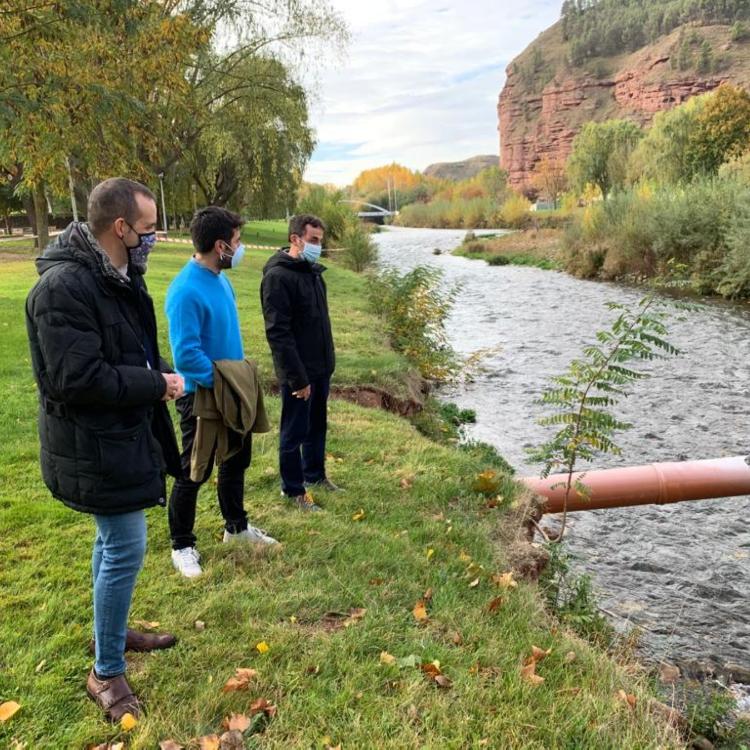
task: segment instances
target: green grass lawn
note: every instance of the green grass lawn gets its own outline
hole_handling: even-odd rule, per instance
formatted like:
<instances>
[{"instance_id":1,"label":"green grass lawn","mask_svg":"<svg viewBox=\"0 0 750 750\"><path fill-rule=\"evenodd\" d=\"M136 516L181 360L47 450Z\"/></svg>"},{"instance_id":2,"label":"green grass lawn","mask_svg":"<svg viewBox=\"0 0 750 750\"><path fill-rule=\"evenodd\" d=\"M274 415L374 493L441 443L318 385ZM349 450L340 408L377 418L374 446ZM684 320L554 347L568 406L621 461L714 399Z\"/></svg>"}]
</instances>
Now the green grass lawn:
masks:
<instances>
[{"instance_id":1,"label":"green grass lawn","mask_svg":"<svg viewBox=\"0 0 750 750\"><path fill-rule=\"evenodd\" d=\"M534 585L503 589L491 577L508 569L497 534L506 514L471 489L475 475L489 466L477 453L436 444L394 415L332 400L330 408L329 471L347 492L318 497L326 512L307 516L284 507L278 492L276 431L257 438L245 491L250 519L284 543L274 555L228 548L220 543L222 526L212 481L201 491L196 528L205 576L192 582L181 578L171 569L166 511L149 510L149 553L135 593L131 622L150 621L179 635L179 645L169 651L128 656L130 682L146 701L147 713L129 734L107 724L84 693L91 622L90 557L94 523L51 498L39 478L35 388L31 376L23 316L23 301L36 276L28 260L0 263L0 561L0 701L18 701L21 711L0 726L0 748L79 748L122 739L127 749L154 749L166 738L197 749L196 738L218 732L225 716L244 712L260 697L278 706L264 732L246 737L247 748L566 748L570 750L679 747L669 731L649 717L641 679L559 628L543 610ZM363 278L335 267L326 273L339 355L338 383L397 387L408 367L386 344L381 322L367 311ZM271 374L258 303L259 271L268 253L249 250L247 261L231 276L237 291L247 351ZM189 256L189 248L160 244L152 257L148 279L160 315L167 283ZM523 679L519 670L533 645L553 651L536 669L545 681L535 686ZM246 691L223 693L221 688L238 667L251 667L258 672ZM442 689L417 666L436 660L453 685ZM347 627L331 627L333 612L348 614L355 607L367 611ZM429 588L428 619L419 623L411 610ZM634 708L615 696L620 689L639 696ZM272 421L278 418L279 400L267 398ZM507 501L515 492L508 481L502 490Z\"/></svg>"}]
</instances>

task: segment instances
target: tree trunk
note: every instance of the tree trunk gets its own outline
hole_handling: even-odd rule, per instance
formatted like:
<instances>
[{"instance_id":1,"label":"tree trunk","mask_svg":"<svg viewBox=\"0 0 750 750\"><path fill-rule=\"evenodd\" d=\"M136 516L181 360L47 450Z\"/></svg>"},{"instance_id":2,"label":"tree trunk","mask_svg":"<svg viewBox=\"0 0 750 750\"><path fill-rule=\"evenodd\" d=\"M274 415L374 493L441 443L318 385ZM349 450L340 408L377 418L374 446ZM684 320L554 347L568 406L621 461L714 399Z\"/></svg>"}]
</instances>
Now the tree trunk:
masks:
<instances>
[{"instance_id":1,"label":"tree trunk","mask_svg":"<svg viewBox=\"0 0 750 750\"><path fill-rule=\"evenodd\" d=\"M36 219L36 223L35 232L37 237L36 246L40 253L44 250L49 243L49 228L47 208L47 200L44 191L44 184L40 182L35 185L32 192Z\"/></svg>"}]
</instances>

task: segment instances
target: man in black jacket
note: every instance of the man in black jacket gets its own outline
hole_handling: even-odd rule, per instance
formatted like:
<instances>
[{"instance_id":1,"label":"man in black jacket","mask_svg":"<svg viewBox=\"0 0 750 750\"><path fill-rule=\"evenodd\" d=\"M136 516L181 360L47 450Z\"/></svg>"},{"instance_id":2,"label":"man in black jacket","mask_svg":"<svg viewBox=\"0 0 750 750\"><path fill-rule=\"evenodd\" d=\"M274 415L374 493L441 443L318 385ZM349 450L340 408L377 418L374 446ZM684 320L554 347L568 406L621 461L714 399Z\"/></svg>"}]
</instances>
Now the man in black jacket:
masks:
<instances>
[{"instance_id":1,"label":"man in black jacket","mask_svg":"<svg viewBox=\"0 0 750 750\"><path fill-rule=\"evenodd\" d=\"M36 260L40 279L29 294L25 308L33 369L40 398L39 426L41 474L52 495L74 510L92 514L97 528L93 554L94 643L95 663L88 678L86 690L113 722L129 713L137 717L142 710L125 677L124 650L150 650L172 646L176 640L170 635L147 635L126 629L134 584L143 562L146 544L145 508L165 504L165 471L179 473L179 453L165 402L182 395L182 377L172 373L159 354L153 304L143 280L147 257L154 244L157 215L155 197L145 186L121 177L100 182L92 191L88 207L88 223L72 223Z\"/></svg>"},{"instance_id":2,"label":"man in black jacket","mask_svg":"<svg viewBox=\"0 0 750 750\"><path fill-rule=\"evenodd\" d=\"M335 356L323 274L325 267L318 263L324 232L323 222L312 214L292 217L289 227L290 246L280 249L265 265L261 287L261 297L267 339L271 349L282 398L280 438L280 468L282 492L290 501L303 510L320 510L305 488L315 486L334 491L338 489L326 476L325 465L327 421L327 402L331 377L335 368Z\"/></svg>"}]
</instances>

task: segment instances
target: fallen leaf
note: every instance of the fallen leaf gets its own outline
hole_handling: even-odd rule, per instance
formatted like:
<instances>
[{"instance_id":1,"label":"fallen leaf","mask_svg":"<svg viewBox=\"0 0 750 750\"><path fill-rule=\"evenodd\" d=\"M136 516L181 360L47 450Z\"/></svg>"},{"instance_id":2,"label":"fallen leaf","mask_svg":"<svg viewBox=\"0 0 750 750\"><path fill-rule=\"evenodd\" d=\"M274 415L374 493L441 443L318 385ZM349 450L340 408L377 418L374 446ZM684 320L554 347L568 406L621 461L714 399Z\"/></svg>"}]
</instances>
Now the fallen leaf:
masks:
<instances>
[{"instance_id":1,"label":"fallen leaf","mask_svg":"<svg viewBox=\"0 0 750 750\"><path fill-rule=\"evenodd\" d=\"M432 515L431 518L436 521L443 522L445 519L444 513L441 511L440 513Z\"/></svg>"},{"instance_id":2,"label":"fallen leaf","mask_svg":"<svg viewBox=\"0 0 750 750\"><path fill-rule=\"evenodd\" d=\"M134 623L144 629L149 630L153 630L160 627L160 622L156 621L135 620Z\"/></svg>"},{"instance_id":3,"label":"fallen leaf","mask_svg":"<svg viewBox=\"0 0 750 750\"><path fill-rule=\"evenodd\" d=\"M297 618L295 615L291 615L289 618L289 622L293 624L296 624L297 622Z\"/></svg>"},{"instance_id":4,"label":"fallen leaf","mask_svg":"<svg viewBox=\"0 0 750 750\"><path fill-rule=\"evenodd\" d=\"M439 662L434 661L420 665L420 668L425 675L440 688L448 689L452 686L451 680L443 674L440 668Z\"/></svg>"},{"instance_id":5,"label":"fallen leaf","mask_svg":"<svg viewBox=\"0 0 750 750\"><path fill-rule=\"evenodd\" d=\"M500 484L500 479L494 470L487 470L477 475L472 485L474 491L489 495L496 494Z\"/></svg>"},{"instance_id":6,"label":"fallen leaf","mask_svg":"<svg viewBox=\"0 0 750 750\"><path fill-rule=\"evenodd\" d=\"M264 698L257 698L251 705L249 709L252 715L263 713L269 717L274 717L277 711L277 707Z\"/></svg>"},{"instance_id":7,"label":"fallen leaf","mask_svg":"<svg viewBox=\"0 0 750 750\"><path fill-rule=\"evenodd\" d=\"M487 606L487 612L493 613L498 610L503 603L503 597L499 596L492 599Z\"/></svg>"},{"instance_id":8,"label":"fallen leaf","mask_svg":"<svg viewBox=\"0 0 750 750\"><path fill-rule=\"evenodd\" d=\"M320 667L317 665L309 665L305 670L305 674L315 676L319 674L320 672Z\"/></svg>"},{"instance_id":9,"label":"fallen leaf","mask_svg":"<svg viewBox=\"0 0 750 750\"><path fill-rule=\"evenodd\" d=\"M410 478L406 477L401 479L400 483L400 487L403 489L410 489L413 485L413 478Z\"/></svg>"},{"instance_id":10,"label":"fallen leaf","mask_svg":"<svg viewBox=\"0 0 750 750\"><path fill-rule=\"evenodd\" d=\"M459 554L459 560L463 562L471 562L472 558L466 552L462 550Z\"/></svg>"},{"instance_id":11,"label":"fallen leaf","mask_svg":"<svg viewBox=\"0 0 750 750\"><path fill-rule=\"evenodd\" d=\"M432 548L428 548L426 551L426 556L428 560L432 558L434 554L434 549Z\"/></svg>"},{"instance_id":12,"label":"fallen leaf","mask_svg":"<svg viewBox=\"0 0 750 750\"><path fill-rule=\"evenodd\" d=\"M358 511L351 516L352 521L359 521L363 520L366 516L364 509L360 508Z\"/></svg>"},{"instance_id":13,"label":"fallen leaf","mask_svg":"<svg viewBox=\"0 0 750 750\"><path fill-rule=\"evenodd\" d=\"M429 587L424 593L422 597L423 601L427 603L431 601L433 596L433 591L432 587Z\"/></svg>"},{"instance_id":14,"label":"fallen leaf","mask_svg":"<svg viewBox=\"0 0 750 750\"><path fill-rule=\"evenodd\" d=\"M219 746L220 750L245 750L246 746L244 740L243 733L238 730L229 730L222 734L219 741Z\"/></svg>"},{"instance_id":15,"label":"fallen leaf","mask_svg":"<svg viewBox=\"0 0 750 750\"><path fill-rule=\"evenodd\" d=\"M349 615L343 622L343 627L347 628L354 624L358 623L365 615L368 609L364 608L351 608Z\"/></svg>"},{"instance_id":16,"label":"fallen leaf","mask_svg":"<svg viewBox=\"0 0 750 750\"><path fill-rule=\"evenodd\" d=\"M451 687L452 683L450 679L444 675L441 674L434 677L434 682L441 688L447 689Z\"/></svg>"},{"instance_id":17,"label":"fallen leaf","mask_svg":"<svg viewBox=\"0 0 750 750\"><path fill-rule=\"evenodd\" d=\"M479 578L476 578L469 583L469 588L475 588L479 586L480 580Z\"/></svg>"},{"instance_id":18,"label":"fallen leaf","mask_svg":"<svg viewBox=\"0 0 750 750\"><path fill-rule=\"evenodd\" d=\"M0 704L0 722L4 722L10 719L21 707L17 702L13 701L8 701Z\"/></svg>"},{"instance_id":19,"label":"fallen leaf","mask_svg":"<svg viewBox=\"0 0 750 750\"><path fill-rule=\"evenodd\" d=\"M257 643L255 648L260 654L264 654L268 652L270 649L269 645L264 641L260 641L262 642Z\"/></svg>"},{"instance_id":20,"label":"fallen leaf","mask_svg":"<svg viewBox=\"0 0 750 750\"><path fill-rule=\"evenodd\" d=\"M184 750L184 747L171 739L160 741L159 746L160 750Z\"/></svg>"},{"instance_id":21,"label":"fallen leaf","mask_svg":"<svg viewBox=\"0 0 750 750\"><path fill-rule=\"evenodd\" d=\"M396 661L396 657L386 651L381 651L379 659L380 663L384 665L393 665Z\"/></svg>"},{"instance_id":22,"label":"fallen leaf","mask_svg":"<svg viewBox=\"0 0 750 750\"><path fill-rule=\"evenodd\" d=\"M46 664L46 659L42 659L39 663L35 668L35 673L38 673L42 671Z\"/></svg>"},{"instance_id":23,"label":"fallen leaf","mask_svg":"<svg viewBox=\"0 0 750 750\"><path fill-rule=\"evenodd\" d=\"M616 695L617 699L625 703L631 710L635 709L636 704L637 700L636 696L632 694L627 694L624 690L620 689Z\"/></svg>"},{"instance_id":24,"label":"fallen leaf","mask_svg":"<svg viewBox=\"0 0 750 750\"><path fill-rule=\"evenodd\" d=\"M570 651L565 655L564 659L565 663L569 664L573 662L577 659L577 655L574 651Z\"/></svg>"},{"instance_id":25,"label":"fallen leaf","mask_svg":"<svg viewBox=\"0 0 750 750\"><path fill-rule=\"evenodd\" d=\"M547 656L551 653L552 649L544 650L536 646L532 645L532 652L530 657L528 658L527 663L534 662L540 662Z\"/></svg>"},{"instance_id":26,"label":"fallen leaf","mask_svg":"<svg viewBox=\"0 0 750 750\"><path fill-rule=\"evenodd\" d=\"M204 622L200 620L196 620L194 624L195 630L198 631L204 631L206 627L205 622Z\"/></svg>"},{"instance_id":27,"label":"fallen leaf","mask_svg":"<svg viewBox=\"0 0 750 750\"><path fill-rule=\"evenodd\" d=\"M531 661L531 662L522 667L520 671L523 679L533 685L537 686L544 682L544 678L536 674L535 670L536 668L536 661Z\"/></svg>"},{"instance_id":28,"label":"fallen leaf","mask_svg":"<svg viewBox=\"0 0 750 750\"><path fill-rule=\"evenodd\" d=\"M680 670L677 666L665 663L661 663L659 666L659 678L662 683L667 684L671 684L677 681L680 676Z\"/></svg>"},{"instance_id":29,"label":"fallen leaf","mask_svg":"<svg viewBox=\"0 0 750 750\"><path fill-rule=\"evenodd\" d=\"M419 622L426 622L428 619L428 615L426 609L425 601L420 599L415 605L412 611L415 619Z\"/></svg>"},{"instance_id":30,"label":"fallen leaf","mask_svg":"<svg viewBox=\"0 0 750 750\"><path fill-rule=\"evenodd\" d=\"M235 676L229 678L222 689L222 692L230 692L248 689L249 682L257 675L257 671L249 668L237 668L236 671Z\"/></svg>"},{"instance_id":31,"label":"fallen leaf","mask_svg":"<svg viewBox=\"0 0 750 750\"><path fill-rule=\"evenodd\" d=\"M120 719L120 725L123 731L128 732L135 728L138 722L138 721L130 712L126 712Z\"/></svg>"},{"instance_id":32,"label":"fallen leaf","mask_svg":"<svg viewBox=\"0 0 750 750\"><path fill-rule=\"evenodd\" d=\"M451 640L454 645L459 646L463 644L463 639L461 635L458 631L454 631L451 635Z\"/></svg>"},{"instance_id":33,"label":"fallen leaf","mask_svg":"<svg viewBox=\"0 0 750 750\"><path fill-rule=\"evenodd\" d=\"M198 739L200 750L219 750L220 746L220 739L218 735L214 734L210 735L204 736Z\"/></svg>"},{"instance_id":34,"label":"fallen leaf","mask_svg":"<svg viewBox=\"0 0 750 750\"><path fill-rule=\"evenodd\" d=\"M377 577L374 577L369 580L369 585L378 586L383 584L385 579Z\"/></svg>"},{"instance_id":35,"label":"fallen leaf","mask_svg":"<svg viewBox=\"0 0 750 750\"><path fill-rule=\"evenodd\" d=\"M492 581L498 586L505 589L516 588L519 584L515 581L513 572L511 571L501 574L494 574L492 577Z\"/></svg>"},{"instance_id":36,"label":"fallen leaf","mask_svg":"<svg viewBox=\"0 0 750 750\"><path fill-rule=\"evenodd\" d=\"M227 730L238 730L241 732L245 732L250 726L252 722L250 718L244 714L240 714L232 713L230 717L225 718L224 725Z\"/></svg>"}]
</instances>

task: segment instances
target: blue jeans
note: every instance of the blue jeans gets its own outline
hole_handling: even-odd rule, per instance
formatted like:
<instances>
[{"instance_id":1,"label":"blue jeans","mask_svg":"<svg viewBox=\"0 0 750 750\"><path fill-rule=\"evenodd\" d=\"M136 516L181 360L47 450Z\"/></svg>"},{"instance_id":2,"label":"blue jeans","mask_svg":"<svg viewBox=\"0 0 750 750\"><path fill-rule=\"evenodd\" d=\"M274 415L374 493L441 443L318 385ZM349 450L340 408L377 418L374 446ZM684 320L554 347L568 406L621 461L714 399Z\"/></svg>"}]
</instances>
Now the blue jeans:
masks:
<instances>
[{"instance_id":1,"label":"blue jeans","mask_svg":"<svg viewBox=\"0 0 750 750\"><path fill-rule=\"evenodd\" d=\"M94 614L94 634L96 647L95 670L99 677L112 677L123 674L127 668L124 656L129 611L135 583L144 561L146 546L146 514L142 511L113 515L94 515L97 529L92 558Z\"/></svg>"},{"instance_id":2,"label":"blue jeans","mask_svg":"<svg viewBox=\"0 0 750 750\"><path fill-rule=\"evenodd\" d=\"M311 394L309 400L303 400L292 395L292 390L287 384L281 387L282 405L279 452L280 473L283 493L288 496L297 496L305 493L304 483L316 483L326 478L325 467L325 451L327 427L327 408L330 380L326 378L311 382Z\"/></svg>"}]
</instances>

